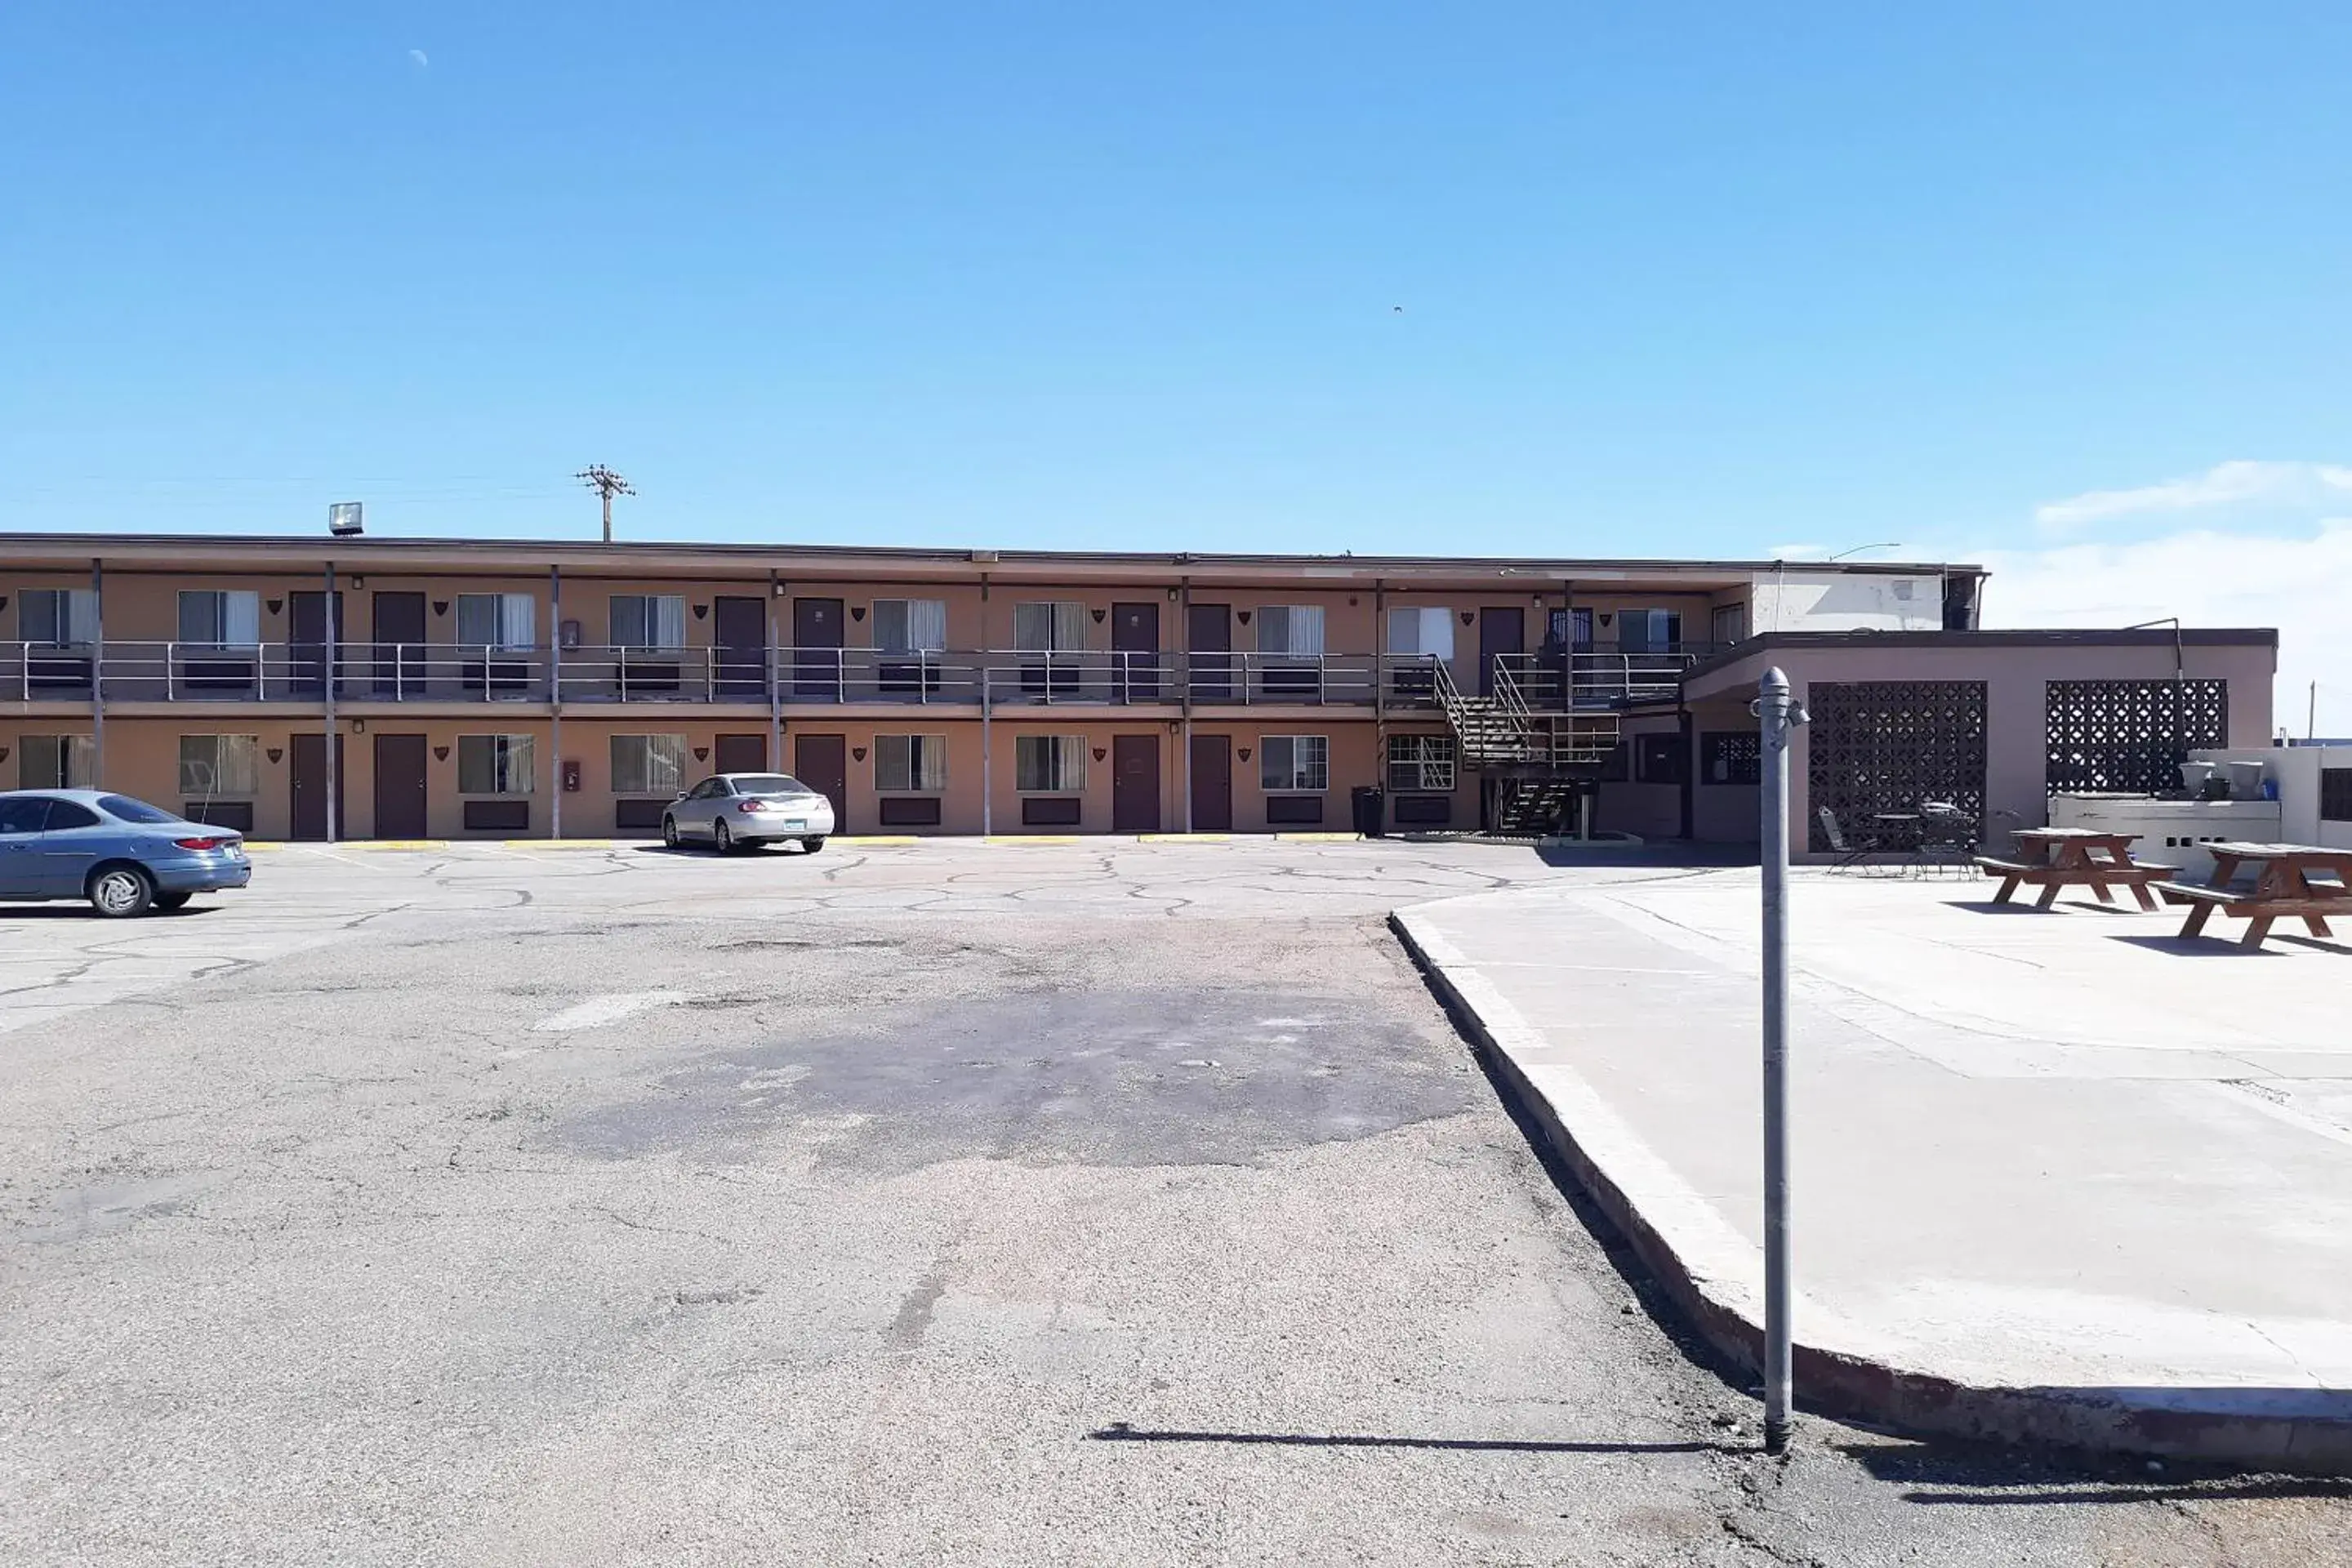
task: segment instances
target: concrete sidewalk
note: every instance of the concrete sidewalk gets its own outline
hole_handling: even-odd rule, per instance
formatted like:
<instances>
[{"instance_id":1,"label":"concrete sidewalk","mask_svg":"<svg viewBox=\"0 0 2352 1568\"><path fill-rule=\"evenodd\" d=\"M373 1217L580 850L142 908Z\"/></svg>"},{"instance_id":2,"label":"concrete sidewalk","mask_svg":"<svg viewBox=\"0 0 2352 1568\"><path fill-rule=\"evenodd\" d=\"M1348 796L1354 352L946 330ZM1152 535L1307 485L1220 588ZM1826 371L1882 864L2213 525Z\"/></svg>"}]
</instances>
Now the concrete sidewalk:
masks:
<instances>
[{"instance_id":1,"label":"concrete sidewalk","mask_svg":"<svg viewBox=\"0 0 2352 1568\"><path fill-rule=\"evenodd\" d=\"M1793 1127L1800 1398L1916 1428L2166 1452L2304 1469L2352 1472L2352 948L2286 940L2254 954L2221 942L2178 942L2178 914L1995 910L1983 885L1803 876L1793 895ZM1496 1056L1504 1075L1710 1339L1751 1363L1761 1302L1757 874L1718 871L1468 896L1402 911L1397 927Z\"/></svg>"}]
</instances>

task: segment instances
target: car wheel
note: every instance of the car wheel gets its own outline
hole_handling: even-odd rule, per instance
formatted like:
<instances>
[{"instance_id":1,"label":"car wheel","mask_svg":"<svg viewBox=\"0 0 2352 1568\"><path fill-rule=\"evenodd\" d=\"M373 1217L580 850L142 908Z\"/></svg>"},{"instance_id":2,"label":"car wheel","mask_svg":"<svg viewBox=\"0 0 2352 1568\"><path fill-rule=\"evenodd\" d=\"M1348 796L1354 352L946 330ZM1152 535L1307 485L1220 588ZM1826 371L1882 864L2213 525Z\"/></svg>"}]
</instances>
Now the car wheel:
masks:
<instances>
[{"instance_id":1,"label":"car wheel","mask_svg":"<svg viewBox=\"0 0 2352 1568\"><path fill-rule=\"evenodd\" d=\"M821 851L826 841L822 836L802 838L801 843L804 853L813 854Z\"/></svg>"},{"instance_id":2,"label":"car wheel","mask_svg":"<svg viewBox=\"0 0 2352 1568\"><path fill-rule=\"evenodd\" d=\"M137 867L117 866L102 870L89 883L87 894L97 914L103 918L117 919L134 917L147 912L154 901L155 890L152 879Z\"/></svg>"},{"instance_id":3,"label":"car wheel","mask_svg":"<svg viewBox=\"0 0 2352 1568\"><path fill-rule=\"evenodd\" d=\"M186 906L193 895L186 891L164 891L154 894L153 904L157 910L167 911L177 910Z\"/></svg>"},{"instance_id":4,"label":"car wheel","mask_svg":"<svg viewBox=\"0 0 2352 1568\"><path fill-rule=\"evenodd\" d=\"M712 830L714 849L718 854L724 855L732 853L736 847L731 833L724 821L714 822Z\"/></svg>"},{"instance_id":5,"label":"car wheel","mask_svg":"<svg viewBox=\"0 0 2352 1568\"><path fill-rule=\"evenodd\" d=\"M665 815L661 824L661 832L663 840L667 847L675 850L681 847L681 836L677 823L674 817Z\"/></svg>"}]
</instances>

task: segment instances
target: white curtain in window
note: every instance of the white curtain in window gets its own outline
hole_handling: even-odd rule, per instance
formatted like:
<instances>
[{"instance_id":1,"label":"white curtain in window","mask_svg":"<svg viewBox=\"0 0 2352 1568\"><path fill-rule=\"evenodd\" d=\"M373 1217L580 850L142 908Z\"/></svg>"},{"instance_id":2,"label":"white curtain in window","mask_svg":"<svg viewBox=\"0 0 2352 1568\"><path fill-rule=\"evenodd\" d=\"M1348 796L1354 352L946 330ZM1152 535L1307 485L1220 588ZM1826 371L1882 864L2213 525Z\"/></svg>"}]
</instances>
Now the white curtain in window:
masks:
<instances>
[{"instance_id":1,"label":"white curtain in window","mask_svg":"<svg viewBox=\"0 0 2352 1568\"><path fill-rule=\"evenodd\" d=\"M18 742L18 787L25 789L75 789L94 787L95 750L93 737L87 735L20 735Z\"/></svg>"},{"instance_id":2,"label":"white curtain in window","mask_svg":"<svg viewBox=\"0 0 2352 1568\"><path fill-rule=\"evenodd\" d=\"M614 644L632 649L675 651L685 648L685 598L681 595L616 595L610 597L610 634ZM528 637L528 616L524 623Z\"/></svg>"},{"instance_id":3,"label":"white curtain in window","mask_svg":"<svg viewBox=\"0 0 2352 1568\"><path fill-rule=\"evenodd\" d=\"M259 643L259 600L257 592L236 591L184 590L179 593L179 636L182 642L215 647L248 647Z\"/></svg>"},{"instance_id":4,"label":"white curtain in window","mask_svg":"<svg viewBox=\"0 0 2352 1568\"><path fill-rule=\"evenodd\" d=\"M1016 649L1033 651L1075 651L1086 647L1087 606L1081 602L1033 602L1015 605L1014 633Z\"/></svg>"},{"instance_id":5,"label":"white curtain in window","mask_svg":"<svg viewBox=\"0 0 2352 1568\"><path fill-rule=\"evenodd\" d=\"M678 792L684 773L687 752L686 738L679 734L613 735L610 742L610 758L614 795L673 796Z\"/></svg>"},{"instance_id":6,"label":"white curtain in window","mask_svg":"<svg viewBox=\"0 0 2352 1568\"><path fill-rule=\"evenodd\" d=\"M250 796L257 793L258 739L252 735L182 735L179 749L179 779L182 795L196 798Z\"/></svg>"},{"instance_id":7,"label":"white curtain in window","mask_svg":"<svg viewBox=\"0 0 2352 1568\"><path fill-rule=\"evenodd\" d=\"M1324 650L1324 612L1320 605L1261 605L1256 613L1257 647L1261 653L1306 657L1319 656Z\"/></svg>"},{"instance_id":8,"label":"white curtain in window","mask_svg":"<svg viewBox=\"0 0 2352 1568\"><path fill-rule=\"evenodd\" d=\"M1085 760L1084 737L1026 735L1016 737L1016 788L1024 793L1076 793L1084 789Z\"/></svg>"},{"instance_id":9,"label":"white curtain in window","mask_svg":"<svg viewBox=\"0 0 2352 1568\"><path fill-rule=\"evenodd\" d=\"M944 649L946 639L946 604L941 600L875 600L873 606L875 648L887 652L937 651Z\"/></svg>"},{"instance_id":10,"label":"white curtain in window","mask_svg":"<svg viewBox=\"0 0 2352 1568\"><path fill-rule=\"evenodd\" d=\"M875 742L875 777L877 792L940 792L946 788L946 759L945 736L935 734L877 735Z\"/></svg>"},{"instance_id":11,"label":"white curtain in window","mask_svg":"<svg viewBox=\"0 0 2352 1568\"><path fill-rule=\"evenodd\" d=\"M1454 650L1454 619L1452 610L1443 607L1394 608L1390 611L1390 651L1396 654L1430 655L1442 659L1452 659Z\"/></svg>"},{"instance_id":12,"label":"white curtain in window","mask_svg":"<svg viewBox=\"0 0 2352 1568\"><path fill-rule=\"evenodd\" d=\"M535 600L525 594L460 594L457 601L457 640L462 647L488 647L504 649L527 649L532 646Z\"/></svg>"},{"instance_id":13,"label":"white curtain in window","mask_svg":"<svg viewBox=\"0 0 2352 1568\"><path fill-rule=\"evenodd\" d=\"M27 589L21 597L20 637L28 643L54 647L85 644L97 640L98 608L96 593L83 589Z\"/></svg>"},{"instance_id":14,"label":"white curtain in window","mask_svg":"<svg viewBox=\"0 0 2352 1568\"><path fill-rule=\"evenodd\" d=\"M458 788L461 795L527 795L535 793L535 741L530 735L459 735L458 740Z\"/></svg>"}]
</instances>

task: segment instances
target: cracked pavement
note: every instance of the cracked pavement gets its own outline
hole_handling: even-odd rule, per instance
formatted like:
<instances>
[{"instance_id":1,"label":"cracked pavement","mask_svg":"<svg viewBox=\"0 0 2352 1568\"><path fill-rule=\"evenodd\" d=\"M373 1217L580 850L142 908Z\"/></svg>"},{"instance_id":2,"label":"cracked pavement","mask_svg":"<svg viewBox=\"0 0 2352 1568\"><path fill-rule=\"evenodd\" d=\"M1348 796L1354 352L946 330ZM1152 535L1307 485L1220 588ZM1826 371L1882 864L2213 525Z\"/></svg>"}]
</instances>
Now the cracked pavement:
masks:
<instances>
[{"instance_id":1,"label":"cracked pavement","mask_svg":"<svg viewBox=\"0 0 2352 1568\"><path fill-rule=\"evenodd\" d=\"M1674 877L1641 868L1562 871L1508 846L1234 842L857 847L724 860L646 849L278 850L218 907L124 926L64 909L0 909L0 1560L12 1563L2311 1563L2352 1551L2345 1489L2282 1478L2100 1472L1807 1423L1789 1461L1757 1456L1750 1401L1684 1347L1637 1274L1556 1184L1379 922L1397 904L1543 880Z\"/></svg>"}]
</instances>

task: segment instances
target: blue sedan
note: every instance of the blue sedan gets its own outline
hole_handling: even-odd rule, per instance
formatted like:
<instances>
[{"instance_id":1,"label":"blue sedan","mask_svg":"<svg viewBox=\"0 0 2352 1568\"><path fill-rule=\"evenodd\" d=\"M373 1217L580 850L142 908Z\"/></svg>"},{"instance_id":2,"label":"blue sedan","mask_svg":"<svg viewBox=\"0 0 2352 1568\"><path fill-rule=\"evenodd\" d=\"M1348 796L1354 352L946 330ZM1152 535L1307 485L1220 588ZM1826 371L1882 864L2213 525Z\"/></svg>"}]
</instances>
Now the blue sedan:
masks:
<instances>
[{"instance_id":1,"label":"blue sedan","mask_svg":"<svg viewBox=\"0 0 2352 1568\"><path fill-rule=\"evenodd\" d=\"M88 899L100 917L121 918L181 908L196 893L247 887L252 868L240 834L192 822L131 796L89 790L0 792L0 901Z\"/></svg>"}]
</instances>

